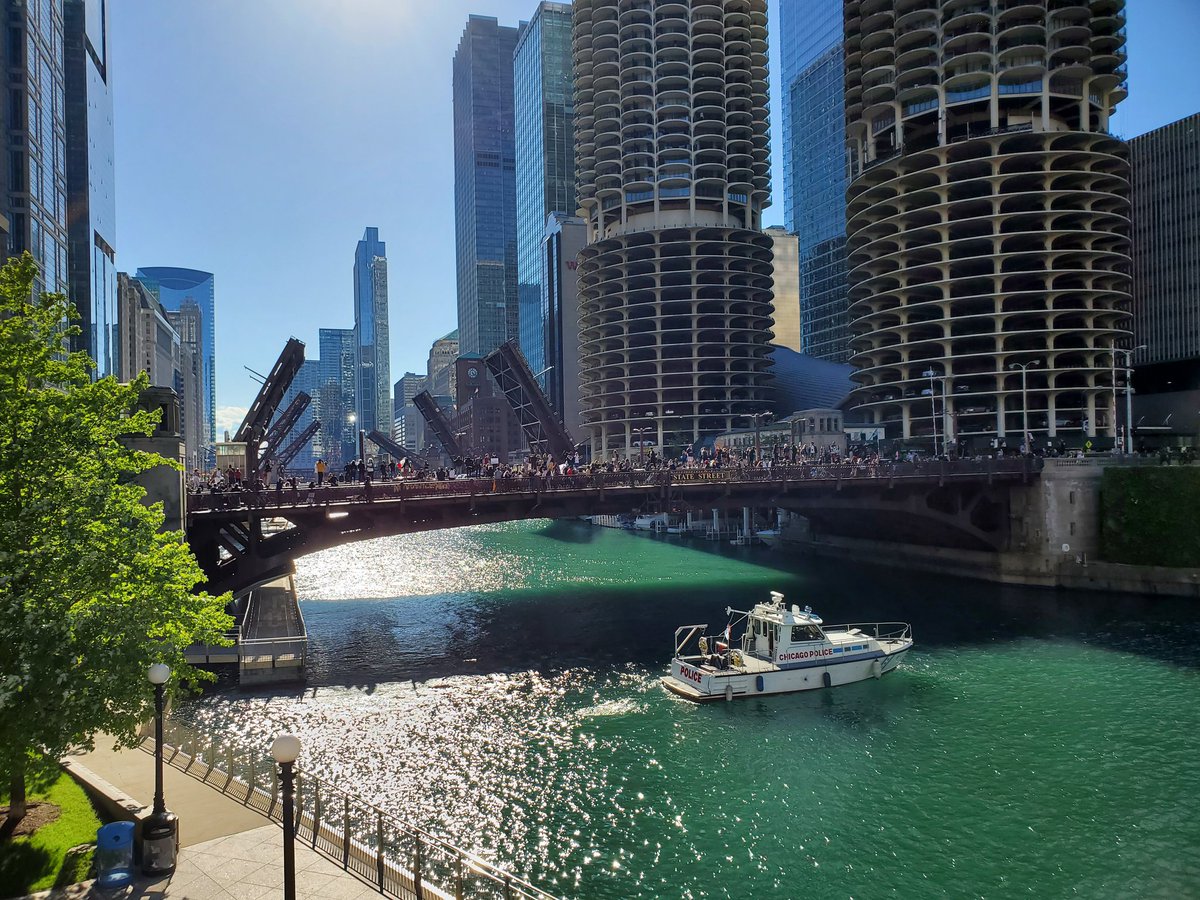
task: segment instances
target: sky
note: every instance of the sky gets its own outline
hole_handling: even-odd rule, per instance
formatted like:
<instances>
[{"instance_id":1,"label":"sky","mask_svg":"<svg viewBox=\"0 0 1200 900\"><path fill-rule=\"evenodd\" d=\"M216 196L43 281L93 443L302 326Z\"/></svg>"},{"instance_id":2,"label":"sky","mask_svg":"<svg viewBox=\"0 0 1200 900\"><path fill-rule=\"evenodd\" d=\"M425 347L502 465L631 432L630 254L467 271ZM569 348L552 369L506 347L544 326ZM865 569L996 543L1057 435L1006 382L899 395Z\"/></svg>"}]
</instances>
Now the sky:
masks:
<instances>
[{"instance_id":1,"label":"sky","mask_svg":"<svg viewBox=\"0 0 1200 900\"><path fill-rule=\"evenodd\" d=\"M243 366L265 373L291 335L307 343L309 359L318 357L318 328L353 326L352 264L355 247L366 226L377 226L388 249L392 380L410 370L424 373L430 344L456 327L451 63L468 14L491 15L508 25L530 17L537 0L119 0L108 4L116 129L117 267L124 272L147 266L178 266L215 272L218 432L236 427L259 386ZM1200 0L1127 0L1130 95L1112 122L1113 130L1127 139L1200 110L1200 85L1192 61L1200 42ZM775 98L779 95L774 54L772 58L772 146L780 146ZM764 225L782 224L782 194L764 216ZM770 0L770 22L776 21L779 0Z\"/></svg>"}]
</instances>

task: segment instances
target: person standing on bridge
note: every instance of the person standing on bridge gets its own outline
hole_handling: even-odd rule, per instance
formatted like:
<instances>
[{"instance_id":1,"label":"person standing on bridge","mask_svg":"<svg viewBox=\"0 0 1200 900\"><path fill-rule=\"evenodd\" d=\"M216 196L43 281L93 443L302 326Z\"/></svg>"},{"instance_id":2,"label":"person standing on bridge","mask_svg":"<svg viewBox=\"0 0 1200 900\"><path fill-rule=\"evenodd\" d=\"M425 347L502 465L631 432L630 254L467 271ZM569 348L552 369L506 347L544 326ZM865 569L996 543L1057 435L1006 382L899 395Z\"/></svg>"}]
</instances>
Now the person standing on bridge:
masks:
<instances>
[{"instance_id":1,"label":"person standing on bridge","mask_svg":"<svg viewBox=\"0 0 1200 900\"><path fill-rule=\"evenodd\" d=\"M323 458L318 458L315 464L315 469L318 487L323 486L326 470L326 465Z\"/></svg>"}]
</instances>

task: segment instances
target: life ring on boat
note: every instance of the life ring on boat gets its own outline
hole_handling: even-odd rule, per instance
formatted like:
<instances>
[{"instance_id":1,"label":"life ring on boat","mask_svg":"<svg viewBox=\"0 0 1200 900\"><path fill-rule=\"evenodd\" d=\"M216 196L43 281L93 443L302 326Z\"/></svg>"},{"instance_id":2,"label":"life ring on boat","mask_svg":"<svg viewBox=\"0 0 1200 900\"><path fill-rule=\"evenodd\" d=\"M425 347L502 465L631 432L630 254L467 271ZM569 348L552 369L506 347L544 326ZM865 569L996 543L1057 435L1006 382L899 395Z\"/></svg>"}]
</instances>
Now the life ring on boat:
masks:
<instances>
[{"instance_id":1,"label":"life ring on boat","mask_svg":"<svg viewBox=\"0 0 1200 900\"><path fill-rule=\"evenodd\" d=\"M735 667L741 667L743 664L743 658L741 652L738 650L733 650L730 655L730 662Z\"/></svg>"},{"instance_id":2,"label":"life ring on boat","mask_svg":"<svg viewBox=\"0 0 1200 900\"><path fill-rule=\"evenodd\" d=\"M699 649L701 655L708 655L708 641L706 637L701 637L699 640Z\"/></svg>"}]
</instances>

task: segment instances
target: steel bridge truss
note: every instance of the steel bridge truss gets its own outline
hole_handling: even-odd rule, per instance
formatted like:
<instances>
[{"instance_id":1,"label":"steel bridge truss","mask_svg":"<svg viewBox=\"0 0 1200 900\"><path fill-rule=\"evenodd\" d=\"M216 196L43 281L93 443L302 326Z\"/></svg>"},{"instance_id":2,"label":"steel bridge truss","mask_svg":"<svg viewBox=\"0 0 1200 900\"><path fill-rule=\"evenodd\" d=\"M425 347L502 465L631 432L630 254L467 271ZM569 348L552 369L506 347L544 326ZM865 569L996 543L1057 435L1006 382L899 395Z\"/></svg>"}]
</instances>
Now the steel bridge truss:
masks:
<instances>
[{"instance_id":1,"label":"steel bridge truss","mask_svg":"<svg viewBox=\"0 0 1200 900\"><path fill-rule=\"evenodd\" d=\"M449 421L441 410L432 396L428 391L421 391L413 397L413 404L423 416L447 454L453 459L458 459L462 457L463 453Z\"/></svg>"},{"instance_id":2,"label":"steel bridge truss","mask_svg":"<svg viewBox=\"0 0 1200 900\"><path fill-rule=\"evenodd\" d=\"M542 390L515 341L509 341L485 357L484 361L517 418L532 451L536 453L548 453L558 461L569 460L576 447L561 419L556 413Z\"/></svg>"}]
</instances>

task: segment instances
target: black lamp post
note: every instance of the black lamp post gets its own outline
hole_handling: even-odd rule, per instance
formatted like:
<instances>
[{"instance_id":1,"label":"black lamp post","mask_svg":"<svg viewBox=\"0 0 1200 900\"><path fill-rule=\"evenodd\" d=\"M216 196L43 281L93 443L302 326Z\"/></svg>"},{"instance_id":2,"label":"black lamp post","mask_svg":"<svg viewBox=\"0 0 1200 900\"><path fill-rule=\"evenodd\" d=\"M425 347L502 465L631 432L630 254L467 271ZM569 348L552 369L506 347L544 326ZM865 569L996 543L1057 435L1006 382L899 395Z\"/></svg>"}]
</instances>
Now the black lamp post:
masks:
<instances>
[{"instance_id":1,"label":"black lamp post","mask_svg":"<svg viewBox=\"0 0 1200 900\"><path fill-rule=\"evenodd\" d=\"M294 782L293 764L298 757L301 746L299 738L289 733L279 734L271 746L271 755L279 765L283 797L284 861L284 900L295 900L296 896L295 853Z\"/></svg>"},{"instance_id":2,"label":"black lamp post","mask_svg":"<svg viewBox=\"0 0 1200 900\"><path fill-rule=\"evenodd\" d=\"M149 666L147 677L155 689L156 730L155 749L155 793L152 812L142 825L142 873L149 875L169 874L175 870L178 842L178 818L166 809L163 794L163 713L165 685L170 676L170 668L161 662Z\"/></svg>"}]
</instances>

